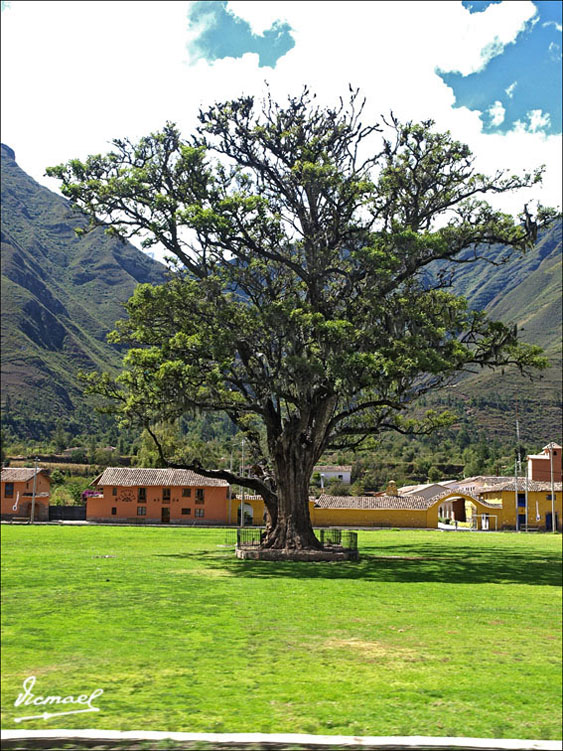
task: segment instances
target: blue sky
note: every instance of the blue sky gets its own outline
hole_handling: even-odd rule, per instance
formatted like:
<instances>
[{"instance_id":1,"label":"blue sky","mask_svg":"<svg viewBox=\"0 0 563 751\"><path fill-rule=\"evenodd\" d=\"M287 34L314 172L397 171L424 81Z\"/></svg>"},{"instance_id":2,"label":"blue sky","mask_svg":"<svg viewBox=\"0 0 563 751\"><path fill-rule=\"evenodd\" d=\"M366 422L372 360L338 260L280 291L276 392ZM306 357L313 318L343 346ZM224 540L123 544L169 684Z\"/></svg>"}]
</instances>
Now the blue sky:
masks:
<instances>
[{"instance_id":1,"label":"blue sky","mask_svg":"<svg viewBox=\"0 0 563 751\"><path fill-rule=\"evenodd\" d=\"M14 149L19 164L36 179L56 190L59 184L45 176L45 166L107 150L112 139L126 137L134 140L161 128L166 121L176 122L187 137L195 126L198 109L243 94L263 95L267 88L280 101L308 85L321 104L335 105L351 83L367 97L364 122L375 122L392 110L402 120L434 119L441 130L448 129L475 152L479 169L487 173L502 169L519 172L547 164L544 186L530 195L495 197L498 207L515 212L535 197L548 204L561 205L561 3L526 0L482 2L475 0L333 0L321 3L316 0L170 0L129 2L125 0L12 0L2 3L1 94L2 141Z\"/></svg>"},{"instance_id":2,"label":"blue sky","mask_svg":"<svg viewBox=\"0 0 563 751\"><path fill-rule=\"evenodd\" d=\"M457 72L440 73L445 83L453 89L456 99L456 106L464 106L481 112L481 119L486 132L505 132L513 128L516 124L529 122L529 112L540 110L543 114L543 130L548 133L560 133L562 129L561 89L562 85L562 45L561 41L562 7L561 2L540 0L534 3L538 12L512 44L507 45L502 54L491 59L484 70L464 76ZM493 3L484 1L466 0L462 3L472 13L482 12Z\"/></svg>"},{"instance_id":3,"label":"blue sky","mask_svg":"<svg viewBox=\"0 0 563 751\"><path fill-rule=\"evenodd\" d=\"M188 12L188 27L196 28L201 24L204 28L191 43L191 50L194 58L202 58L210 62L227 57L240 58L246 53L257 53L260 67L269 67L274 68L279 58L288 52L295 45L289 24L277 20L260 34L253 33L249 23L229 10L227 0L198 0L192 4Z\"/></svg>"},{"instance_id":4,"label":"blue sky","mask_svg":"<svg viewBox=\"0 0 563 751\"><path fill-rule=\"evenodd\" d=\"M562 3L552 0L537 0L534 4L538 12L525 26L512 43L503 47L500 53L492 57L483 70L467 75L458 72L436 71L455 94L455 107L466 107L479 113L485 133L506 132L519 125L541 129L547 133L558 133L562 131L561 82L561 43ZM240 58L246 53L258 53L259 66L275 67L277 61L295 45L291 25L278 19L260 34L253 33L249 23L229 9L226 0L200 0L193 3L188 14L190 26L199 31L191 42L191 52L195 59L203 58L209 62L228 57ZM462 0L461 5L471 14L485 12L490 5L500 5L501 0Z\"/></svg>"}]
</instances>

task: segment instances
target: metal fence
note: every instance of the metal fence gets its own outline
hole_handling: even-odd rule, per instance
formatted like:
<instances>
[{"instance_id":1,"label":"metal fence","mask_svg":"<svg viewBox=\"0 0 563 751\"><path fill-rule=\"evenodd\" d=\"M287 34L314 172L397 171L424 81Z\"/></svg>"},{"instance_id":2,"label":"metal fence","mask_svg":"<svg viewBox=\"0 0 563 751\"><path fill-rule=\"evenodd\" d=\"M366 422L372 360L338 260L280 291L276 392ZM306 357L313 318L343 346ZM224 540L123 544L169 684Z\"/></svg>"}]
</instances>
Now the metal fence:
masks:
<instances>
[{"instance_id":1,"label":"metal fence","mask_svg":"<svg viewBox=\"0 0 563 751\"><path fill-rule=\"evenodd\" d=\"M337 546L347 550L352 550L357 551L358 547L358 536L356 531L336 529L317 529L315 533L320 542L326 547ZM235 545L238 547L258 547L261 543L264 532L264 528L251 527L247 528L230 529L226 531L226 536L225 543L228 545Z\"/></svg>"},{"instance_id":2,"label":"metal fence","mask_svg":"<svg viewBox=\"0 0 563 751\"><path fill-rule=\"evenodd\" d=\"M358 550L358 536L356 531L336 529L322 529L316 531L317 536L322 544L326 546L339 546L346 550Z\"/></svg>"},{"instance_id":3,"label":"metal fence","mask_svg":"<svg viewBox=\"0 0 563 751\"><path fill-rule=\"evenodd\" d=\"M49 521L58 520L70 520L77 521L86 520L86 505L77 505L73 506L49 506Z\"/></svg>"}]
</instances>

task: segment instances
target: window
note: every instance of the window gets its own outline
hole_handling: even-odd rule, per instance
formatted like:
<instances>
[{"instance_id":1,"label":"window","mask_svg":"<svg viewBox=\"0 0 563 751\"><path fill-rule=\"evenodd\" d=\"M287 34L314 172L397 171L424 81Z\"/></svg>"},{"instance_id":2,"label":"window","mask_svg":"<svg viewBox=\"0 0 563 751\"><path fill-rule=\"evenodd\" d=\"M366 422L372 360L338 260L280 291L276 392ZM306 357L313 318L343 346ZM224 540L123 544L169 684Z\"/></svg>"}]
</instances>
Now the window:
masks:
<instances>
[{"instance_id":1,"label":"window","mask_svg":"<svg viewBox=\"0 0 563 751\"><path fill-rule=\"evenodd\" d=\"M139 488L138 489L138 502L141 503L146 503L146 488L142 487L141 487Z\"/></svg>"},{"instance_id":2,"label":"window","mask_svg":"<svg viewBox=\"0 0 563 751\"><path fill-rule=\"evenodd\" d=\"M184 515L190 515L191 513L191 509L189 508L182 508L181 510L181 514Z\"/></svg>"},{"instance_id":3,"label":"window","mask_svg":"<svg viewBox=\"0 0 563 751\"><path fill-rule=\"evenodd\" d=\"M194 516L196 517L203 518L204 516L204 509L200 509L195 509Z\"/></svg>"},{"instance_id":4,"label":"window","mask_svg":"<svg viewBox=\"0 0 563 751\"><path fill-rule=\"evenodd\" d=\"M113 487L112 490L112 494L113 496L117 496L117 489L118 491L117 487Z\"/></svg>"},{"instance_id":5,"label":"window","mask_svg":"<svg viewBox=\"0 0 563 751\"><path fill-rule=\"evenodd\" d=\"M182 491L182 497L191 497L191 488L183 488Z\"/></svg>"},{"instance_id":6,"label":"window","mask_svg":"<svg viewBox=\"0 0 563 751\"><path fill-rule=\"evenodd\" d=\"M552 496L550 492L549 494L546 494L546 500L550 501L552 500Z\"/></svg>"},{"instance_id":7,"label":"window","mask_svg":"<svg viewBox=\"0 0 563 751\"><path fill-rule=\"evenodd\" d=\"M12 483L7 483L9 482L5 483L5 487L4 496L7 498L12 498L14 494L14 484Z\"/></svg>"},{"instance_id":8,"label":"window","mask_svg":"<svg viewBox=\"0 0 563 751\"><path fill-rule=\"evenodd\" d=\"M199 488L197 489L196 490L196 496L195 500L196 504L200 504L204 503L204 489L200 488Z\"/></svg>"},{"instance_id":9,"label":"window","mask_svg":"<svg viewBox=\"0 0 563 751\"><path fill-rule=\"evenodd\" d=\"M519 493L518 492L517 503L518 507L525 507L526 503L525 494Z\"/></svg>"},{"instance_id":10,"label":"window","mask_svg":"<svg viewBox=\"0 0 563 751\"><path fill-rule=\"evenodd\" d=\"M146 515L146 506L138 506L137 509L137 514L138 516L142 516Z\"/></svg>"},{"instance_id":11,"label":"window","mask_svg":"<svg viewBox=\"0 0 563 751\"><path fill-rule=\"evenodd\" d=\"M162 502L165 503L170 503L171 493L171 489L169 488L163 488L162 495Z\"/></svg>"},{"instance_id":12,"label":"window","mask_svg":"<svg viewBox=\"0 0 563 751\"><path fill-rule=\"evenodd\" d=\"M116 515L117 513L117 509L116 507L112 507L111 511L111 515Z\"/></svg>"}]
</instances>

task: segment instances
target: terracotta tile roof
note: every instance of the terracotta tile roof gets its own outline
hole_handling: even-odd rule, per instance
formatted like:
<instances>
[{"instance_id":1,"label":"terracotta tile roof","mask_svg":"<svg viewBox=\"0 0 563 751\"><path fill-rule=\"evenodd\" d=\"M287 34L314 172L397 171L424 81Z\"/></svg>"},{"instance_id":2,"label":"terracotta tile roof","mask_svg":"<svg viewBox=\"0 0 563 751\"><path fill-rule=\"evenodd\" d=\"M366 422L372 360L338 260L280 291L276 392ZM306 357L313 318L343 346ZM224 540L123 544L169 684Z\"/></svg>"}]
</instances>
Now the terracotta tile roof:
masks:
<instances>
[{"instance_id":1,"label":"terracotta tile roof","mask_svg":"<svg viewBox=\"0 0 563 751\"><path fill-rule=\"evenodd\" d=\"M353 496L335 496L321 495L315 502L316 508L337 509L389 510L427 510L440 501L450 497L460 496L474 501L486 507L498 509L500 504L494 504L483 501L472 495L451 490L447 490L430 498L410 494L403 496L365 496L361 497Z\"/></svg>"},{"instance_id":2,"label":"terracotta tile roof","mask_svg":"<svg viewBox=\"0 0 563 751\"><path fill-rule=\"evenodd\" d=\"M36 473L35 468L14 468L8 467L1 470L1 482L27 482L32 479ZM37 470L37 474L43 473L48 477L47 470L39 468Z\"/></svg>"},{"instance_id":3,"label":"terracotta tile roof","mask_svg":"<svg viewBox=\"0 0 563 751\"><path fill-rule=\"evenodd\" d=\"M510 482L500 484L482 489L481 493L486 493L506 491L510 491L515 492L515 483L513 478ZM551 483L546 481L534 481L528 480L528 490L532 492L551 492ZM526 484L525 478L518 478L518 482L517 486L519 492L525 492ZM563 487L563 483L559 482L554 482L554 490L560 493Z\"/></svg>"},{"instance_id":4,"label":"terracotta tile roof","mask_svg":"<svg viewBox=\"0 0 563 751\"><path fill-rule=\"evenodd\" d=\"M421 497L411 495L407 496L360 496L337 496L321 495L316 501L315 505L317 508L334 509L392 510L393 509L414 510L426 510L433 504L433 500L429 501Z\"/></svg>"},{"instance_id":5,"label":"terracotta tile roof","mask_svg":"<svg viewBox=\"0 0 563 751\"><path fill-rule=\"evenodd\" d=\"M491 486L505 482L509 482L512 478L509 476L472 476L472 477L461 479L463 480L458 481L458 485L462 486L470 482L475 482L482 481L484 485Z\"/></svg>"},{"instance_id":6,"label":"terracotta tile roof","mask_svg":"<svg viewBox=\"0 0 563 751\"><path fill-rule=\"evenodd\" d=\"M228 487L229 483L225 480L213 478L207 478L190 470L172 469L109 467L94 481L94 485L127 487L138 486L160 486L169 487L192 486L208 487L213 486Z\"/></svg>"}]
</instances>

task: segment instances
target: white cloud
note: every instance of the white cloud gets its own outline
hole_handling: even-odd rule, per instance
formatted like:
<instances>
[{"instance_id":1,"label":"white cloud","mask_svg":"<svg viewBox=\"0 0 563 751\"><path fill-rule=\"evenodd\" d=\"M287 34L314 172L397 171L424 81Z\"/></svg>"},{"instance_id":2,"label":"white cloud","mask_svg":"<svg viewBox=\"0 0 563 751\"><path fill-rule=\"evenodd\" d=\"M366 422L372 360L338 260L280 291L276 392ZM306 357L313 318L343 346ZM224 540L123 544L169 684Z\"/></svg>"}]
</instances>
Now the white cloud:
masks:
<instances>
[{"instance_id":1,"label":"white cloud","mask_svg":"<svg viewBox=\"0 0 563 751\"><path fill-rule=\"evenodd\" d=\"M548 50L550 54L550 58L557 63L562 57L562 53L560 45L553 42L549 44Z\"/></svg>"},{"instance_id":2,"label":"white cloud","mask_svg":"<svg viewBox=\"0 0 563 751\"><path fill-rule=\"evenodd\" d=\"M439 44L442 59L437 65L443 72L458 72L465 76L483 70L492 58L502 53L506 45L515 42L518 34L524 30L528 24L538 22L537 9L533 2L510 3L506 2L490 6L482 13L470 13L460 4L442 4L451 6L446 15L452 17L449 21L456 30L449 34L446 26L441 27L447 38Z\"/></svg>"},{"instance_id":3,"label":"white cloud","mask_svg":"<svg viewBox=\"0 0 563 751\"><path fill-rule=\"evenodd\" d=\"M563 32L563 26L555 21L553 21L543 22L542 27L546 28L544 27L554 26L557 31L562 32Z\"/></svg>"},{"instance_id":4,"label":"white cloud","mask_svg":"<svg viewBox=\"0 0 563 751\"><path fill-rule=\"evenodd\" d=\"M505 109L502 104L498 99L487 111L491 119L490 125L494 127L501 125L505 118Z\"/></svg>"},{"instance_id":5,"label":"white cloud","mask_svg":"<svg viewBox=\"0 0 563 751\"><path fill-rule=\"evenodd\" d=\"M549 127L550 123L550 113L545 113L540 109L535 109L526 113L527 122L520 121L520 120L515 123L515 130L518 132L539 133Z\"/></svg>"},{"instance_id":6,"label":"white cloud","mask_svg":"<svg viewBox=\"0 0 563 751\"><path fill-rule=\"evenodd\" d=\"M367 100L363 123L377 120L392 109L400 119L435 119L440 129L450 129L456 138L469 144L477 156L478 169L489 173L504 167L515 173L545 163L550 166L540 196L545 204L561 203L561 136L546 136L537 117L507 134L484 134L479 112L455 107L454 93L435 72L437 67L467 74L483 66L483 51L497 39L508 45L535 13L535 5L527 0L490 5L483 13L471 14L458 2L328 2L229 3L229 8L245 17L259 34L277 18L288 20L297 45L279 60L274 70L259 68L257 54L189 65L187 19L188 1L92 2L15 2L2 23L2 132L4 142L14 148L20 167L54 190L58 184L43 177L45 166L107 150L110 139L125 136L135 139L162 126L166 120L176 121L186 136L193 130L199 107L243 94L263 94L267 78L273 95L280 100L308 84L321 103L337 104L339 94L346 95L349 83L360 87ZM506 210L518 211L529 195L494 198Z\"/></svg>"},{"instance_id":7,"label":"white cloud","mask_svg":"<svg viewBox=\"0 0 563 751\"><path fill-rule=\"evenodd\" d=\"M514 81L506 90L505 88L505 92L509 98L513 98L515 89L517 86L518 82Z\"/></svg>"}]
</instances>

